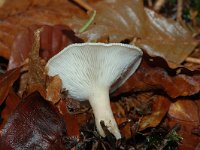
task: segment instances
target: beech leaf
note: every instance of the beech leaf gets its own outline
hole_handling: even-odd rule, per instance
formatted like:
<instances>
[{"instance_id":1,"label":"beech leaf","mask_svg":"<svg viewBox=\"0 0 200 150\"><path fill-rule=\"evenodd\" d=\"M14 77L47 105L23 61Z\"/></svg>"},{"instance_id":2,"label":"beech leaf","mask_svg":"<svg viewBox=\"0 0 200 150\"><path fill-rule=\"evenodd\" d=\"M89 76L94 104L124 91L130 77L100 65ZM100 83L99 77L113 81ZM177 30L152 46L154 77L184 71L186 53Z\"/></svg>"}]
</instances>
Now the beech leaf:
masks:
<instances>
[{"instance_id":1,"label":"beech leaf","mask_svg":"<svg viewBox=\"0 0 200 150\"><path fill-rule=\"evenodd\" d=\"M25 149L23 148L32 149L46 149L65 150L65 143L66 133L65 124L62 117L54 106L42 98L39 93L33 93L21 102L13 113L8 120L8 121L4 127L1 131L0 149Z\"/></svg>"},{"instance_id":2,"label":"beech leaf","mask_svg":"<svg viewBox=\"0 0 200 150\"><path fill-rule=\"evenodd\" d=\"M11 70L0 76L0 88L1 86L0 91L0 105L2 104L7 96L15 81L19 78L20 73L20 69L22 68L16 68L12 70Z\"/></svg>"},{"instance_id":3,"label":"beech leaf","mask_svg":"<svg viewBox=\"0 0 200 150\"><path fill-rule=\"evenodd\" d=\"M159 56L164 58L172 68L176 67L183 62L186 57L193 51L197 43L192 37L192 33L186 28L177 22L165 18L151 10L143 7L143 1L139 0L116 0L112 1L102 1L95 3L91 6L95 9L97 14L94 21L86 31L77 35L87 41L100 41L103 39L110 39L106 42L120 42L126 39L134 39L134 43L148 52L149 55L154 56ZM75 18L72 23L77 31L85 21L77 18Z\"/></svg>"}]
</instances>

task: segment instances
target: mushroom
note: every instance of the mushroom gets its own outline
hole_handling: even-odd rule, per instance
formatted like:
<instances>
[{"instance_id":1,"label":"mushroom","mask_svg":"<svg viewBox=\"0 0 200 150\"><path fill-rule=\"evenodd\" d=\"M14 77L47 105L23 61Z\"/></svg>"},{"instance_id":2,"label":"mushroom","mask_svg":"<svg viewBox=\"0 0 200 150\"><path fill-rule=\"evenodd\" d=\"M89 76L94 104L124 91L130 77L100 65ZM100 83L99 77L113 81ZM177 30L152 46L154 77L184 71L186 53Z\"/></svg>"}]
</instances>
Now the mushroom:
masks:
<instances>
[{"instance_id":1,"label":"mushroom","mask_svg":"<svg viewBox=\"0 0 200 150\"><path fill-rule=\"evenodd\" d=\"M105 137L105 134L100 124L103 120L108 129L117 139L121 139L121 135L111 109L109 96L109 92L112 92L122 85L137 69L141 61L142 52L139 48L132 45L117 43L112 43L108 44L102 43L82 43L80 44L72 44L65 48L60 52L49 60L47 64L48 71L48 75L52 76L59 75L62 81L62 87L66 89L71 97L80 101L84 100L88 100L92 108L94 113L97 130L101 136Z\"/></svg>"}]
</instances>

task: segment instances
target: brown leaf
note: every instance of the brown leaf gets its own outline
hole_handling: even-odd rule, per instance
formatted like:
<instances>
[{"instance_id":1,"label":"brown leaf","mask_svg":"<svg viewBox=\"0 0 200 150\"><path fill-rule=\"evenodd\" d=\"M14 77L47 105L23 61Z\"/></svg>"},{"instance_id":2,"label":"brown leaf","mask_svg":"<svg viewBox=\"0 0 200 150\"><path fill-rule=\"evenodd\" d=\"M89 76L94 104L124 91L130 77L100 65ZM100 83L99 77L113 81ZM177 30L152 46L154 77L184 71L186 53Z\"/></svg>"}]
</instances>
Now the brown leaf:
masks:
<instances>
[{"instance_id":1,"label":"brown leaf","mask_svg":"<svg viewBox=\"0 0 200 150\"><path fill-rule=\"evenodd\" d=\"M21 102L13 113L4 127L1 131L0 149L25 149L23 148L32 149L65 149L65 141L62 140L66 138L65 124L63 119L56 108L51 104L45 100L37 93L33 93Z\"/></svg>"},{"instance_id":2,"label":"brown leaf","mask_svg":"<svg viewBox=\"0 0 200 150\"><path fill-rule=\"evenodd\" d=\"M15 109L20 102L21 100L18 95L17 95L11 90L8 94L8 95L5 101L5 109L4 107L1 113L1 117L3 120L3 121L0 125L0 130L3 128L7 121L10 115Z\"/></svg>"},{"instance_id":3,"label":"brown leaf","mask_svg":"<svg viewBox=\"0 0 200 150\"><path fill-rule=\"evenodd\" d=\"M0 19L4 19L10 17L16 17L16 15L18 15L28 13L29 10L34 9L32 10L43 9L51 9L49 8L53 9L48 11L50 11L49 14L45 14L48 15L54 12L51 11L54 10L56 15L59 12L63 15L67 16L70 15L69 12L74 13L76 13L76 15L82 16L81 12L82 11L77 9L80 7L76 7L73 3L63 0L57 0L56 2L53 0L46 0L42 1L38 0L30 0L28 1L24 0L20 0L20 4L18 0L6 0L0 11ZM33 22L38 20L32 20ZM59 17L64 17L65 16L61 16ZM57 18L58 20L61 18ZM24 16L25 18L27 17L25 16ZM31 20L28 21L31 22ZM53 8L56 7L58 8ZM66 10L63 9L65 8ZM56 16L58 17L60 16ZM59 25L59 22L58 23Z\"/></svg>"},{"instance_id":4,"label":"brown leaf","mask_svg":"<svg viewBox=\"0 0 200 150\"><path fill-rule=\"evenodd\" d=\"M179 148L184 150L193 149L199 149L200 141L200 137L197 136L193 131L199 126L200 116L199 110L200 106L200 100L198 99L194 100L188 99L178 99L176 102L171 104L169 111L169 115L168 119L170 124L170 126L172 126L177 123L181 125L181 129L179 133L179 134L183 139L181 143L179 144Z\"/></svg>"},{"instance_id":5,"label":"brown leaf","mask_svg":"<svg viewBox=\"0 0 200 150\"><path fill-rule=\"evenodd\" d=\"M181 99L171 104L171 105L168 113L170 117L174 118L174 119L183 121L188 122L193 122L194 124L198 124L200 121L199 107L198 106L194 101L188 99L187 101L186 99L182 100Z\"/></svg>"},{"instance_id":6,"label":"brown leaf","mask_svg":"<svg viewBox=\"0 0 200 150\"><path fill-rule=\"evenodd\" d=\"M146 50L150 55L155 56L160 56L167 60L167 61L171 67L177 67L194 49L197 44L192 37L192 33L187 29L179 23L169 19L167 19L157 14L153 11L143 7L143 1L123 0L117 0L112 2L108 1L103 1L95 3L92 5L96 11L97 14L93 23L85 32L79 34L79 36L87 41L100 41L106 37L110 40L107 42L120 42L126 39L134 39L134 43L138 46ZM81 28L86 21L78 18L76 18L72 21L71 21L76 31Z\"/></svg>"},{"instance_id":7,"label":"brown leaf","mask_svg":"<svg viewBox=\"0 0 200 150\"><path fill-rule=\"evenodd\" d=\"M149 54L160 56L166 59L169 64L175 63L175 67L182 62L191 52L194 48L196 44L193 39L190 32L178 23L171 20L168 20L148 9L144 9L142 2L143 1L120 0L110 3L103 1L93 4L93 6L97 11L97 16L95 17L95 21L88 30L79 36L89 39L91 41L95 41L99 39L105 39L109 38L110 42L120 42L125 39L135 38L140 40L136 40L136 44L148 51ZM55 2L51 0L45 0L44 2L40 2L31 0L28 3L24 0L19 4L17 0L11 1L10 0L4 5L4 9L0 11L0 15L1 19L5 19L0 24L0 55L9 58L10 54L10 49L13 43L15 36L26 27L29 27L35 24L46 24L51 25L60 24L69 26L77 32L86 21L88 18L84 12L74 4L64 0L60 0Z\"/></svg>"},{"instance_id":8,"label":"brown leaf","mask_svg":"<svg viewBox=\"0 0 200 150\"><path fill-rule=\"evenodd\" d=\"M46 81L45 64L46 63L42 63L42 61L40 57L39 58L40 40L40 33L42 29L42 28L38 29L34 32L34 38L33 36L34 41L33 42L32 49L29 54L28 71L28 75L27 73L28 78L27 85L27 91L25 91L29 94L37 90L38 91L39 91L42 96L46 97L46 91L45 85Z\"/></svg>"},{"instance_id":9,"label":"brown leaf","mask_svg":"<svg viewBox=\"0 0 200 150\"><path fill-rule=\"evenodd\" d=\"M51 0L45 0L41 2L42 1L36 0L32 0L28 1L24 0L20 0L20 2L19 2L15 0L14 1L12 0L6 0L1 7L0 16L1 19L4 18L11 16L17 13L21 13L25 11L26 11L27 8L31 6L43 6L47 5L50 1Z\"/></svg>"},{"instance_id":10,"label":"brown leaf","mask_svg":"<svg viewBox=\"0 0 200 150\"><path fill-rule=\"evenodd\" d=\"M161 121L164 117L168 111L170 106L170 100L169 102L168 98L161 96L155 96L154 99L155 97L152 109L152 113L150 115L146 115L140 120L140 124L139 124L140 126L139 131L141 131L147 128L152 127L156 127Z\"/></svg>"},{"instance_id":11,"label":"brown leaf","mask_svg":"<svg viewBox=\"0 0 200 150\"><path fill-rule=\"evenodd\" d=\"M139 91L149 91L162 90L167 93L170 97L175 98L179 96L190 96L195 94L199 92L200 90L200 74L197 70L197 72L193 72L188 70L184 73L176 74L177 70L173 70L162 66L163 60L161 59L155 60L158 58L148 58L144 56L141 66L138 69L125 83L125 84L120 87L114 94L117 95L123 93Z\"/></svg>"},{"instance_id":12,"label":"brown leaf","mask_svg":"<svg viewBox=\"0 0 200 150\"><path fill-rule=\"evenodd\" d=\"M178 133L183 139L179 145L179 149L182 150L198 150L199 148L200 141L200 137L197 137L199 136L193 134L192 131L196 126L193 122L189 122L172 119L169 119L169 121L170 127L171 127L178 123L179 124L181 125L181 129Z\"/></svg>"},{"instance_id":13,"label":"brown leaf","mask_svg":"<svg viewBox=\"0 0 200 150\"><path fill-rule=\"evenodd\" d=\"M118 125L119 127L119 125L123 126L120 128L120 132L124 138L125 137L126 139L130 139L132 136L131 130L131 126L129 122L128 122L126 117L123 117L119 118L115 118Z\"/></svg>"},{"instance_id":14,"label":"brown leaf","mask_svg":"<svg viewBox=\"0 0 200 150\"><path fill-rule=\"evenodd\" d=\"M15 39L14 43L12 45L12 52L9 59L8 70L10 70L23 65L24 64L26 59L28 58L29 52L30 52L32 48L33 38L33 31L32 31L29 29L25 29L20 32L19 30L19 32Z\"/></svg>"},{"instance_id":15,"label":"brown leaf","mask_svg":"<svg viewBox=\"0 0 200 150\"><path fill-rule=\"evenodd\" d=\"M7 72L1 76L0 77L0 88L1 86L0 91L0 106L3 103L8 94L14 83L19 77L20 73L20 69L22 68L16 68Z\"/></svg>"},{"instance_id":16,"label":"brown leaf","mask_svg":"<svg viewBox=\"0 0 200 150\"><path fill-rule=\"evenodd\" d=\"M12 49L11 55L9 61L8 70L23 65L28 56L29 53L32 48L33 40L33 33L37 28L42 27L44 31L41 31L40 50L40 57L46 60L46 61L50 58L56 54L61 50L68 45L72 43L78 43L83 42L82 40L75 36L75 33L68 27L63 25L59 25L51 26L43 25L45 26L33 26L29 28L25 28L25 29L18 33L13 44Z\"/></svg>"},{"instance_id":17,"label":"brown leaf","mask_svg":"<svg viewBox=\"0 0 200 150\"><path fill-rule=\"evenodd\" d=\"M76 137L78 139L80 135L80 127L78 123L78 119L76 115L71 114L68 112L66 102L65 102L62 100L61 100L58 105L57 108L58 106L59 110L63 116L66 123L66 127L68 136L71 137Z\"/></svg>"},{"instance_id":18,"label":"brown leaf","mask_svg":"<svg viewBox=\"0 0 200 150\"><path fill-rule=\"evenodd\" d=\"M50 101L54 104L56 104L61 98L61 93L60 95L62 88L62 82L58 75L55 76L50 78L49 81L50 79L48 86L47 84L46 95L46 100Z\"/></svg>"},{"instance_id":19,"label":"brown leaf","mask_svg":"<svg viewBox=\"0 0 200 150\"><path fill-rule=\"evenodd\" d=\"M56 1L52 0L46 0L42 1L34 0L26 1L28 0L20 0L20 4L18 0L7 0L6 2L0 11L0 19L2 20L0 23L0 56L2 56L6 58L10 58L9 57L12 52L11 51L12 46L15 41L15 37L21 32L22 32L28 28L33 26L36 25L45 25L45 24L50 26L57 25L63 25L67 26L70 25L70 18L72 18L74 14L75 15L80 17L81 18L86 15L81 9L72 3L66 0L60 0ZM57 32L52 32L53 37L58 36ZM64 34L69 34L68 32L64 32ZM48 39L51 38L47 34ZM21 45L23 47L27 46L25 42L25 46ZM63 39L63 43L65 41L64 37ZM21 44L23 44L24 44L22 40ZM20 51L19 48L18 51ZM62 31L62 26L61 29Z\"/></svg>"}]
</instances>

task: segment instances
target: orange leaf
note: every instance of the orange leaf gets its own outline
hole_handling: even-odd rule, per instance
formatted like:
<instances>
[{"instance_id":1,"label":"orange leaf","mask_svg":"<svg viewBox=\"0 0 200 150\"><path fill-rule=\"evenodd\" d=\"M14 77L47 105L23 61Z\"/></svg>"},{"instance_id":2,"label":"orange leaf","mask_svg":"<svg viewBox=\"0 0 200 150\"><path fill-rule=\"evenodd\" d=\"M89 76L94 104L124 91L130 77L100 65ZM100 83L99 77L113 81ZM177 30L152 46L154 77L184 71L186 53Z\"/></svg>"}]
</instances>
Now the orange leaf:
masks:
<instances>
[{"instance_id":1,"label":"orange leaf","mask_svg":"<svg viewBox=\"0 0 200 150\"><path fill-rule=\"evenodd\" d=\"M152 113L149 115L147 115L143 117L142 118L140 122L140 126L139 129L140 131L150 127L156 127L161 121L168 111L170 104L170 100L169 102L168 98L161 96L156 96L155 98L155 102L153 104Z\"/></svg>"},{"instance_id":2,"label":"orange leaf","mask_svg":"<svg viewBox=\"0 0 200 150\"><path fill-rule=\"evenodd\" d=\"M76 115L73 115L68 112L66 104L62 99L60 102L59 100L59 103L57 107L58 107L60 111L63 116L66 123L66 127L68 136L73 137L79 138L80 134L80 127L78 123L78 119Z\"/></svg>"},{"instance_id":3,"label":"orange leaf","mask_svg":"<svg viewBox=\"0 0 200 150\"><path fill-rule=\"evenodd\" d=\"M47 87L46 92L47 90L46 96L46 100L50 101L54 104L58 102L60 100L61 96L60 94L62 89L62 82L58 75L57 75L53 77L51 77L49 82L50 82L48 86Z\"/></svg>"}]
</instances>

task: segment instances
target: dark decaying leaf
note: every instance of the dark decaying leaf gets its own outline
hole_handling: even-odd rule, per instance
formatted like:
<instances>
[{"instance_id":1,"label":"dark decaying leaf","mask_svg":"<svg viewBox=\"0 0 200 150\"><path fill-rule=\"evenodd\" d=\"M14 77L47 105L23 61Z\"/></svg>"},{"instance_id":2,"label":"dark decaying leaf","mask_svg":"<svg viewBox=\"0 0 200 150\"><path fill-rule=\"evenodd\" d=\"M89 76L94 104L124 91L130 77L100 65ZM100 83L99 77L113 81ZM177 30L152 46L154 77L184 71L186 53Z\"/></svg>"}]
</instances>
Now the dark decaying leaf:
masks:
<instances>
[{"instance_id":1,"label":"dark decaying leaf","mask_svg":"<svg viewBox=\"0 0 200 150\"><path fill-rule=\"evenodd\" d=\"M63 141L66 137L66 131L65 124L61 116L56 108L51 104L42 98L39 93L33 93L21 102L13 113L8 120L8 121L4 127L1 132L0 149L4 150L5 149L45 149L43 150L52 149L58 150L65 149L65 141Z\"/></svg>"},{"instance_id":2,"label":"dark decaying leaf","mask_svg":"<svg viewBox=\"0 0 200 150\"><path fill-rule=\"evenodd\" d=\"M137 131L142 131L148 128L152 128L158 126L166 115L169 109L171 103L168 98L160 95L156 95L151 93L142 92L144 93L137 94L136 96L131 96L127 98L124 98L118 102L113 102L111 103L113 112L115 115L116 120L118 124L119 126L120 124L120 130L123 136L125 136L127 140L128 139L135 136L135 135Z\"/></svg>"},{"instance_id":3,"label":"dark decaying leaf","mask_svg":"<svg viewBox=\"0 0 200 150\"><path fill-rule=\"evenodd\" d=\"M12 90L10 90L7 97L5 101L5 107L2 111L1 113L1 117L3 120L3 122L0 122L0 129L2 129L6 123L8 119L9 118L11 113L15 110L17 106L20 102L21 100L19 96L15 94L16 93Z\"/></svg>"},{"instance_id":4,"label":"dark decaying leaf","mask_svg":"<svg viewBox=\"0 0 200 150\"><path fill-rule=\"evenodd\" d=\"M11 70L0 76L0 105L2 104L7 96L15 81L19 78L20 73L20 69L22 68L16 68L12 70Z\"/></svg>"}]
</instances>

